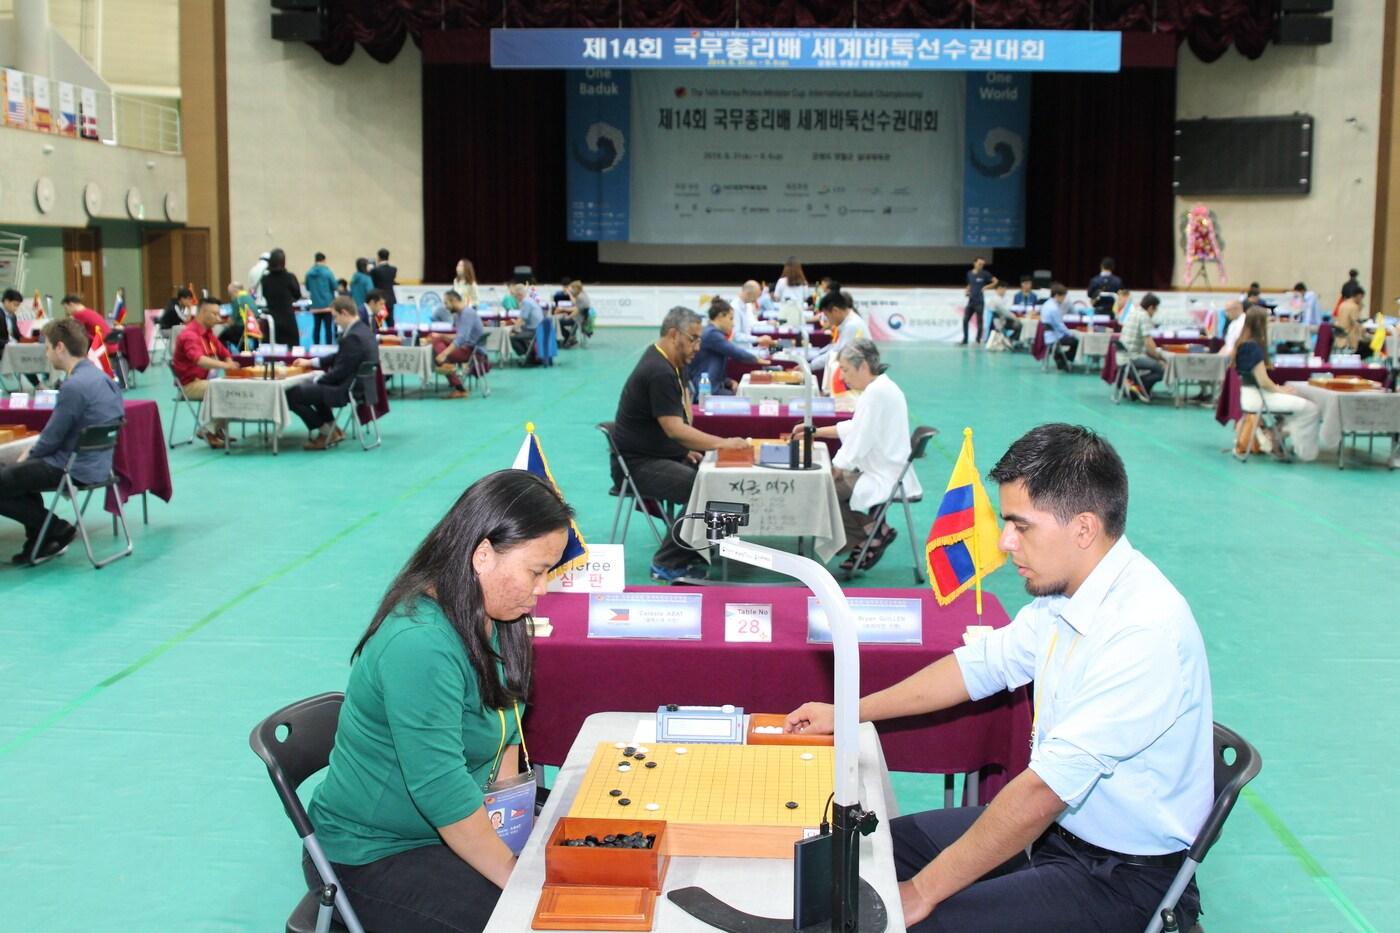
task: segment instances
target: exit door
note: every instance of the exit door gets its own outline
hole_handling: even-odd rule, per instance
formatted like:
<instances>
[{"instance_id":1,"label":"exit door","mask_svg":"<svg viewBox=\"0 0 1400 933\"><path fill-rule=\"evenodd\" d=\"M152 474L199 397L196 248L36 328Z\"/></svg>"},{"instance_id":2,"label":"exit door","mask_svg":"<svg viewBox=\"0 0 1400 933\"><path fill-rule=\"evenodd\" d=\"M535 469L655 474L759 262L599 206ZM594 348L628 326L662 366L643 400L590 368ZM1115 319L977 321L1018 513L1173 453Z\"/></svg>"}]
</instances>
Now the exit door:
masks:
<instances>
[{"instance_id":1,"label":"exit door","mask_svg":"<svg viewBox=\"0 0 1400 933\"><path fill-rule=\"evenodd\" d=\"M103 288L102 275L102 256L100 230L94 228L64 229L63 239L65 274L65 294L75 294L82 298L86 307L97 310L101 313Z\"/></svg>"}]
</instances>

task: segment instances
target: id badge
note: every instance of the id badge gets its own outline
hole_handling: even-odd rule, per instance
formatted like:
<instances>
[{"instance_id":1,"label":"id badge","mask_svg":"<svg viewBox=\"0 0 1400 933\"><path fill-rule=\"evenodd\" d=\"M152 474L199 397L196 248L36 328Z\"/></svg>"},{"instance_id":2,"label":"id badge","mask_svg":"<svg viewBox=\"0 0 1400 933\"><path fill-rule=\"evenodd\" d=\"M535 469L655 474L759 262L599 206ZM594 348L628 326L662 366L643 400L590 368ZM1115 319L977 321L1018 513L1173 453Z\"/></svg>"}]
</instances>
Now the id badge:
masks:
<instances>
[{"instance_id":1,"label":"id badge","mask_svg":"<svg viewBox=\"0 0 1400 933\"><path fill-rule=\"evenodd\" d=\"M519 855L530 835L534 824L537 782L534 772L530 770L493 782L484 788L484 805L492 826L499 837L515 855Z\"/></svg>"}]
</instances>

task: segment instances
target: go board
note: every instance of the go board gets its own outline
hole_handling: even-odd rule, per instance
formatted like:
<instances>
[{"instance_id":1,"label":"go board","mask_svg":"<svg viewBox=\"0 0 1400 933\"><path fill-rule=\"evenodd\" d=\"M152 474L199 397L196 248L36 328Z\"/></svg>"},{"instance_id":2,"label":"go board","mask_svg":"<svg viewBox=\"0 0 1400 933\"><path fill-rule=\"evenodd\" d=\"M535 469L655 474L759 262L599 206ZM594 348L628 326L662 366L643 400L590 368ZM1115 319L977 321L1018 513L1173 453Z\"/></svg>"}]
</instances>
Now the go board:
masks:
<instances>
[{"instance_id":1,"label":"go board","mask_svg":"<svg viewBox=\"0 0 1400 933\"><path fill-rule=\"evenodd\" d=\"M637 748L644 758L627 757L613 744L600 742L568 814L577 818L665 820L668 855L792 858L792 844L804 837L804 829L816 829L833 786L834 747L810 746L693 745L657 744Z\"/></svg>"}]
</instances>

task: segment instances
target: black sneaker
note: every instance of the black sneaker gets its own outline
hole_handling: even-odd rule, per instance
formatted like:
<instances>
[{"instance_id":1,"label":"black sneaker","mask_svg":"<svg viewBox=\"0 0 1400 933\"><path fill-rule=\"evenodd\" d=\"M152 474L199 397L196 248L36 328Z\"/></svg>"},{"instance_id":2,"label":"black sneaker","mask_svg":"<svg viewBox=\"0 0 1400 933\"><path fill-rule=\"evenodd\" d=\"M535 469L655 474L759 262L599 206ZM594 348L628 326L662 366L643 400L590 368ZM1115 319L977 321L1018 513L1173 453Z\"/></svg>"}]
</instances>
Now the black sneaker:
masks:
<instances>
[{"instance_id":1,"label":"black sneaker","mask_svg":"<svg viewBox=\"0 0 1400 933\"><path fill-rule=\"evenodd\" d=\"M34 541L30 538L26 538L21 551L12 556L11 560L13 564L20 565L27 564L30 559L29 555L33 548Z\"/></svg>"},{"instance_id":2,"label":"black sneaker","mask_svg":"<svg viewBox=\"0 0 1400 933\"><path fill-rule=\"evenodd\" d=\"M65 552L77 534L76 526L67 523L63 528L56 530L51 530L46 537L38 553L32 561L27 557L28 551L25 552L27 558L20 564L31 564L52 557L58 556Z\"/></svg>"}]
</instances>

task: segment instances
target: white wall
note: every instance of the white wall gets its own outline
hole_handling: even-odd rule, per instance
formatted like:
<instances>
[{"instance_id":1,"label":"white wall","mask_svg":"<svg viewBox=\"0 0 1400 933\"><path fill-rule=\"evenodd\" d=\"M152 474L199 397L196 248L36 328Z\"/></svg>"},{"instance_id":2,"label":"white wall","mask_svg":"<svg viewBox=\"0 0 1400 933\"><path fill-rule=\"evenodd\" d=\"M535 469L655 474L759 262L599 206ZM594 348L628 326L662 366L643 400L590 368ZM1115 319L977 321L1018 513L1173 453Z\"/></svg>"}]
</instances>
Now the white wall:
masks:
<instances>
[{"instance_id":1,"label":"white wall","mask_svg":"<svg viewBox=\"0 0 1400 933\"><path fill-rule=\"evenodd\" d=\"M380 65L359 49L345 66L330 65L305 43L282 43L270 38L270 5L257 2L226 3L228 151L231 255L234 274L240 277L263 251L279 246L287 251L289 268L299 276L311 265L314 252L323 251L336 274L349 279L355 259L387 246L402 279L420 279L423 266L423 217L421 97L421 55L410 41L390 65Z\"/></svg>"},{"instance_id":2,"label":"white wall","mask_svg":"<svg viewBox=\"0 0 1400 933\"><path fill-rule=\"evenodd\" d=\"M1329 305L1350 267L1362 270L1364 282L1370 273L1376 194L1384 0L1344 0L1333 14L1333 42L1317 47L1271 45L1260 59L1250 62L1232 49L1213 64L1201 63L1183 44L1178 71L1177 119L1279 115L1302 112L1315 117L1311 194L1304 197L1222 197L1202 199L1218 216L1224 241L1224 260L1230 283L1241 286L1257 280L1267 287L1287 287L1303 279ZM1198 199L1177 198L1175 223ZM1181 282L1182 264L1178 247L1174 281Z\"/></svg>"}]
</instances>

